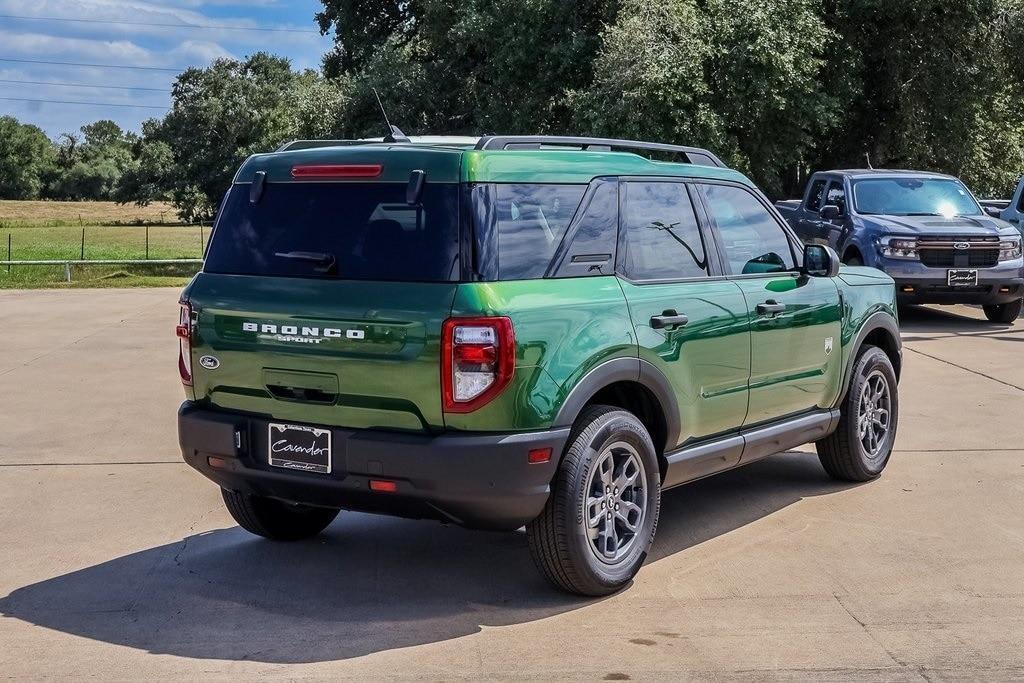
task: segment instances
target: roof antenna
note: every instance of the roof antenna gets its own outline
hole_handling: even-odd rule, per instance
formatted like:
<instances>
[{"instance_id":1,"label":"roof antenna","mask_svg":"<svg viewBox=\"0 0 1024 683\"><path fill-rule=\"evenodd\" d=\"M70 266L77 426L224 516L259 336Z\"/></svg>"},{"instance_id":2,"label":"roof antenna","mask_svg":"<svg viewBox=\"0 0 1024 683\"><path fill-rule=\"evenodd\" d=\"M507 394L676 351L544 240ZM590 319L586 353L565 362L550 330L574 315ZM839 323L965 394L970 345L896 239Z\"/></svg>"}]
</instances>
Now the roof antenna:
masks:
<instances>
[{"instance_id":1,"label":"roof antenna","mask_svg":"<svg viewBox=\"0 0 1024 683\"><path fill-rule=\"evenodd\" d=\"M867 167L868 169L873 170L874 170L870 160L870 154L869 152L865 152L865 156Z\"/></svg>"},{"instance_id":2,"label":"roof antenna","mask_svg":"<svg viewBox=\"0 0 1024 683\"><path fill-rule=\"evenodd\" d=\"M387 135L383 137L383 142L391 143L400 142L407 143L412 141L397 127L391 124L376 88L371 88L375 96L387 127L389 131Z\"/></svg>"}]
</instances>

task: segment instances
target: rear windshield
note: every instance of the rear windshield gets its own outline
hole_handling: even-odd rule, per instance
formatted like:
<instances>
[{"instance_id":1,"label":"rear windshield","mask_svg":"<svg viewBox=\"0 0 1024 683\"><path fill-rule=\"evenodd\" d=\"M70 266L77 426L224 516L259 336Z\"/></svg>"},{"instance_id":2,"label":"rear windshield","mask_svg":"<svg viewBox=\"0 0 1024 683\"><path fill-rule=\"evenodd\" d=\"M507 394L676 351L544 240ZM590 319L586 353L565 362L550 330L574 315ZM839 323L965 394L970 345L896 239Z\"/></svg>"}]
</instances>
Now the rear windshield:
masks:
<instances>
[{"instance_id":1,"label":"rear windshield","mask_svg":"<svg viewBox=\"0 0 1024 683\"><path fill-rule=\"evenodd\" d=\"M459 280L459 185L426 182L419 206L406 204L406 183L267 183L258 202L250 203L250 184L235 184L227 197L206 256L204 271L213 273L293 277L439 282Z\"/></svg>"}]
</instances>

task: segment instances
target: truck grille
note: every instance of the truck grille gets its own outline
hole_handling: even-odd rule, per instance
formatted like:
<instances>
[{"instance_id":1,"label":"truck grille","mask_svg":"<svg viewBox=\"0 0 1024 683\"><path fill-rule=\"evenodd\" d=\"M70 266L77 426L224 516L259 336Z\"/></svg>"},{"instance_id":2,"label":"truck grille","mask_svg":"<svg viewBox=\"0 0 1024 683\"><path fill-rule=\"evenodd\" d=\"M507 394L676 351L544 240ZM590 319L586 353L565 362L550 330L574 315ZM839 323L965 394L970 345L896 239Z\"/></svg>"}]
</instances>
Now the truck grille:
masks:
<instances>
[{"instance_id":1,"label":"truck grille","mask_svg":"<svg viewBox=\"0 0 1024 683\"><path fill-rule=\"evenodd\" d=\"M949 238L923 237L918 240L919 259L925 266L947 268L985 268L997 266L999 257L999 237L959 237ZM955 244L968 244L967 248L954 248Z\"/></svg>"}]
</instances>

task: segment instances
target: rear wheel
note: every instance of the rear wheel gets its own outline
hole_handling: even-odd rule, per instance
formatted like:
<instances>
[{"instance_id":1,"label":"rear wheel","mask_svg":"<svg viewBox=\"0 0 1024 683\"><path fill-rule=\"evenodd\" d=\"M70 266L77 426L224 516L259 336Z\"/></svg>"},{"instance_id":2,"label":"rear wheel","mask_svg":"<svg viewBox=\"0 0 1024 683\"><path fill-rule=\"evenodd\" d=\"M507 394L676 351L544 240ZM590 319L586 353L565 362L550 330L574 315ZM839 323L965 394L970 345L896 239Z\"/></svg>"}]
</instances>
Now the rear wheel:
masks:
<instances>
[{"instance_id":1,"label":"rear wheel","mask_svg":"<svg viewBox=\"0 0 1024 683\"><path fill-rule=\"evenodd\" d=\"M845 260L845 264L851 266L860 266L864 265L862 259L859 254L850 254Z\"/></svg>"},{"instance_id":2,"label":"rear wheel","mask_svg":"<svg viewBox=\"0 0 1024 683\"><path fill-rule=\"evenodd\" d=\"M535 563L549 581L565 591L588 596L607 595L621 588L633 578L645 560L654 536L660 507L660 480L657 456L650 436L641 422L631 413L609 406L595 406L585 411L577 421L555 479L552 493L541 515L527 526L529 546Z\"/></svg>"},{"instance_id":3,"label":"rear wheel","mask_svg":"<svg viewBox=\"0 0 1024 683\"><path fill-rule=\"evenodd\" d=\"M1018 299L1009 303L984 305L983 309L988 321L1008 324L1013 322L1019 318L1024 304L1024 299Z\"/></svg>"},{"instance_id":4,"label":"rear wheel","mask_svg":"<svg viewBox=\"0 0 1024 683\"><path fill-rule=\"evenodd\" d=\"M899 406L895 373L888 357L880 348L868 345L862 348L855 363L849 388L840 408L841 416L837 429L829 436L815 443L819 458L826 472L833 478L846 481L864 482L877 477L887 464L894 443L898 421Z\"/></svg>"},{"instance_id":5,"label":"rear wheel","mask_svg":"<svg viewBox=\"0 0 1024 683\"><path fill-rule=\"evenodd\" d=\"M260 496L222 489L222 495L226 506L233 519L243 528L252 533L272 540L289 541L301 540L315 536L325 529L338 515L340 510L288 503Z\"/></svg>"}]
</instances>

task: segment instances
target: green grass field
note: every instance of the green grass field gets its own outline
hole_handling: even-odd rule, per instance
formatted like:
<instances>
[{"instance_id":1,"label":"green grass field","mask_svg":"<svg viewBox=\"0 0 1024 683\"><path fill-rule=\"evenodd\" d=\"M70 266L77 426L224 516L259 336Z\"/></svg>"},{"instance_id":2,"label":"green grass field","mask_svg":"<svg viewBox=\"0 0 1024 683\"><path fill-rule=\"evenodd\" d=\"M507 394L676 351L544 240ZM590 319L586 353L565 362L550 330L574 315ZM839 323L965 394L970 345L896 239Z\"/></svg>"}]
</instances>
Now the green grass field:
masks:
<instances>
[{"instance_id":1,"label":"green grass field","mask_svg":"<svg viewBox=\"0 0 1024 683\"><path fill-rule=\"evenodd\" d=\"M8 260L8 238L10 238L10 260L35 260L78 259L93 260L130 260L147 258L147 231L148 235L148 259L201 258L210 227L168 223L164 220L174 214L166 207L145 207L121 206L106 202L28 202L0 201L0 260ZM0 288L183 286L199 267L194 265L89 265L72 267L72 283L66 283L64 266L0 266Z\"/></svg>"}]
</instances>

